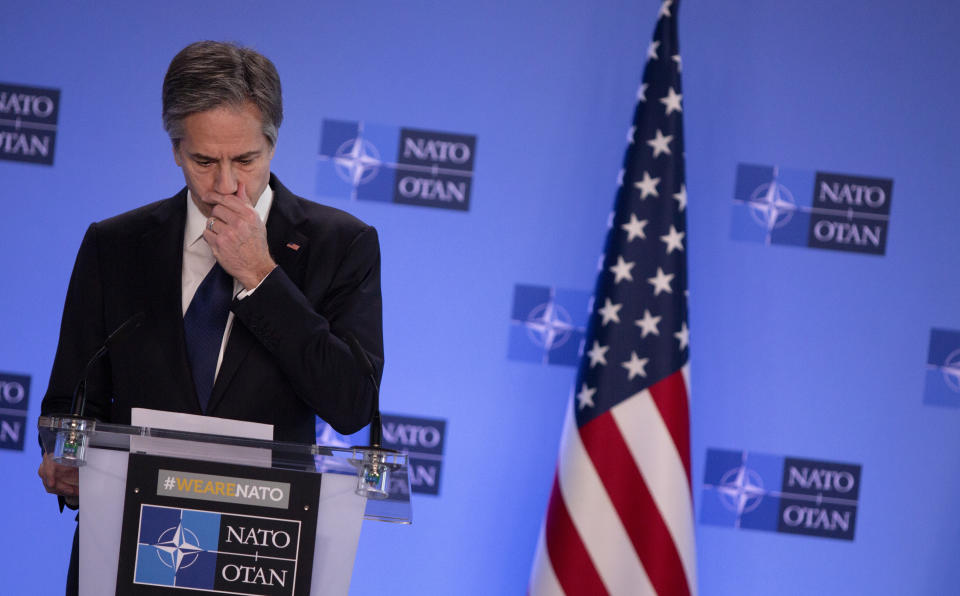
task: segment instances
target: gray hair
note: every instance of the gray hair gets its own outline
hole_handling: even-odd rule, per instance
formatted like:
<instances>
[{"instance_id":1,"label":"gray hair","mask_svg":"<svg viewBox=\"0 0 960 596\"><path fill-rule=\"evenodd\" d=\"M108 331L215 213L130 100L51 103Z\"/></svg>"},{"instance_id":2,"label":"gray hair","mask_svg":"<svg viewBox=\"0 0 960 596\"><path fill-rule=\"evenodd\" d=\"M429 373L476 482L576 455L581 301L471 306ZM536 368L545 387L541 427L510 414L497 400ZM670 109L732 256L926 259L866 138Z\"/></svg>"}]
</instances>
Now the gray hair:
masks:
<instances>
[{"instance_id":1,"label":"gray hair","mask_svg":"<svg viewBox=\"0 0 960 596\"><path fill-rule=\"evenodd\" d=\"M231 43L208 41L200 41L188 45L173 58L164 79L162 93L162 111L163 125L175 147L183 136L183 121L189 115L225 106L240 108L249 101L260 110L263 133L273 147L276 143L282 116L282 97L280 79L274 64L267 58L254 50Z\"/></svg>"}]
</instances>

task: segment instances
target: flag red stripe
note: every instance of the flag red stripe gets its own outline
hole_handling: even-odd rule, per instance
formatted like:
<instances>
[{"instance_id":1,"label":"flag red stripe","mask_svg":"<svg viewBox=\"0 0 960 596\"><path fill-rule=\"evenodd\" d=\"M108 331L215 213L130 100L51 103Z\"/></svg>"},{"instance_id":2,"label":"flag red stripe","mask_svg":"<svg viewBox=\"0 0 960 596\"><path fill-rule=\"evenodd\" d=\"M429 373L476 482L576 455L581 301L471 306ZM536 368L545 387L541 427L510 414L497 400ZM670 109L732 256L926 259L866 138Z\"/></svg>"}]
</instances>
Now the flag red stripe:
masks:
<instances>
[{"instance_id":1,"label":"flag red stripe","mask_svg":"<svg viewBox=\"0 0 960 596\"><path fill-rule=\"evenodd\" d=\"M609 594L595 568L565 505L559 486L558 473L554 480L546 517L545 530L546 546L554 573L567 596L586 595L604 595Z\"/></svg>"},{"instance_id":2,"label":"flag red stripe","mask_svg":"<svg viewBox=\"0 0 960 596\"><path fill-rule=\"evenodd\" d=\"M648 488L611 413L607 412L591 421L580 428L581 439L613 504L655 590L659 595L678 595L691 594L684 569L676 546Z\"/></svg>"},{"instance_id":3,"label":"flag red stripe","mask_svg":"<svg viewBox=\"0 0 960 596\"><path fill-rule=\"evenodd\" d=\"M678 371L649 387L649 391L665 425L669 432L686 471L688 485L691 485L690 441L688 396L682 372Z\"/></svg>"}]
</instances>

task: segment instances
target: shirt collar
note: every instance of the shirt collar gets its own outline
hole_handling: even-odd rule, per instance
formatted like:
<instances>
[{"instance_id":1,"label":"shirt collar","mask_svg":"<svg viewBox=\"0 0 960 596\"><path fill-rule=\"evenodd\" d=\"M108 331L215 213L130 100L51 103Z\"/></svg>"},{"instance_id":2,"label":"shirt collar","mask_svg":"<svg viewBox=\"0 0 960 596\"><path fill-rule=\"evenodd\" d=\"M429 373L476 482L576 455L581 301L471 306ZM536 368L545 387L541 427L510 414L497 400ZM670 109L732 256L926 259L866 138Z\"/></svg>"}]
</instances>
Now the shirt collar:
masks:
<instances>
[{"instance_id":1,"label":"shirt collar","mask_svg":"<svg viewBox=\"0 0 960 596\"><path fill-rule=\"evenodd\" d=\"M192 194L188 188L187 197L187 212L184 241L185 246L190 246L202 239L208 218L203 215L192 199ZM274 196L274 192L268 183L254 207L262 222L266 222Z\"/></svg>"}]
</instances>

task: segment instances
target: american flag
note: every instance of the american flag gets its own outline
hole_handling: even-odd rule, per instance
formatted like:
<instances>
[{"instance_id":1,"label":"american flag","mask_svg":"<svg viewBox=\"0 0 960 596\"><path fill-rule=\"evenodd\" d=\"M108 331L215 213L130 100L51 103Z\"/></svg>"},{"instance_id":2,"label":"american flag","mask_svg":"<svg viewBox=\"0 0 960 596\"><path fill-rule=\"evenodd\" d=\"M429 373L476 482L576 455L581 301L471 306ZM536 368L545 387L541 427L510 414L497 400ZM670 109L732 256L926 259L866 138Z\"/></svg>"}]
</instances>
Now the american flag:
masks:
<instances>
[{"instance_id":1,"label":"american flag","mask_svg":"<svg viewBox=\"0 0 960 596\"><path fill-rule=\"evenodd\" d=\"M684 160L682 125L681 63L677 38L677 1L667 0L661 6L653 40L647 49L645 66L616 197L582 359L564 425L557 470L534 561L529 590L532 595L695 594L697 590L691 485L688 392L689 388Z\"/></svg>"}]
</instances>

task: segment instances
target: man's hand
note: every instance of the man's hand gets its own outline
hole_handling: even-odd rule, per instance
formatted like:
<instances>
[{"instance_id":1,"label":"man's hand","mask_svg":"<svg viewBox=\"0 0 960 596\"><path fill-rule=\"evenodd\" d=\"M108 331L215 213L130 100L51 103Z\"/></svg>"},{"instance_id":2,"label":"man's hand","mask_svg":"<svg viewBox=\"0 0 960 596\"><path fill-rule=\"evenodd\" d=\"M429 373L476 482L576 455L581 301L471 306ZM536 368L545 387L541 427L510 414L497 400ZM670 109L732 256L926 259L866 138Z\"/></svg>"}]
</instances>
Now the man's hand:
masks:
<instances>
[{"instance_id":1,"label":"man's hand","mask_svg":"<svg viewBox=\"0 0 960 596\"><path fill-rule=\"evenodd\" d=\"M78 495L78 468L59 464L54 461L51 454L44 454L42 462L38 470L38 474L42 480L45 490L49 493L75 499Z\"/></svg>"},{"instance_id":2,"label":"man's hand","mask_svg":"<svg viewBox=\"0 0 960 596\"><path fill-rule=\"evenodd\" d=\"M276 265L269 253L265 226L259 217L246 193L245 185L240 183L236 194L217 198L203 235L219 264L248 290L255 288L273 269Z\"/></svg>"}]
</instances>

